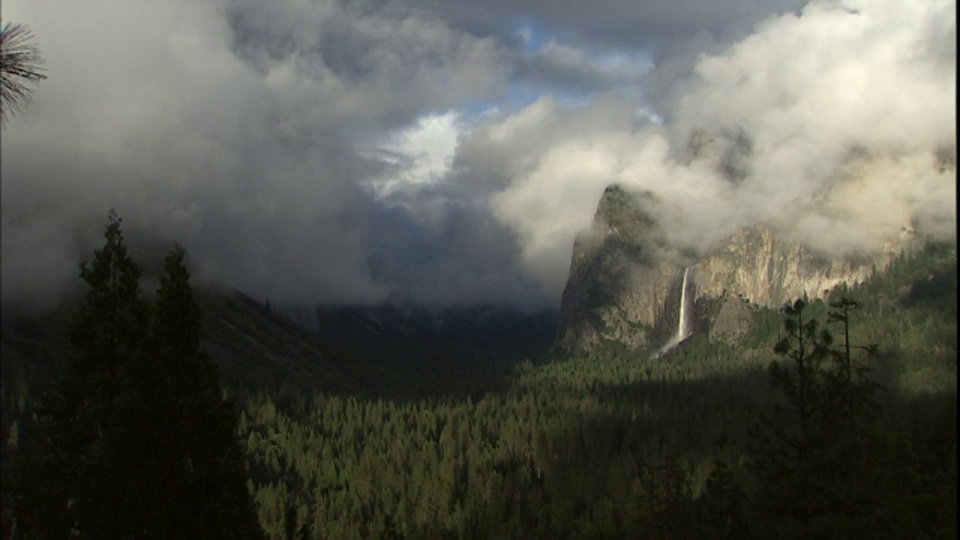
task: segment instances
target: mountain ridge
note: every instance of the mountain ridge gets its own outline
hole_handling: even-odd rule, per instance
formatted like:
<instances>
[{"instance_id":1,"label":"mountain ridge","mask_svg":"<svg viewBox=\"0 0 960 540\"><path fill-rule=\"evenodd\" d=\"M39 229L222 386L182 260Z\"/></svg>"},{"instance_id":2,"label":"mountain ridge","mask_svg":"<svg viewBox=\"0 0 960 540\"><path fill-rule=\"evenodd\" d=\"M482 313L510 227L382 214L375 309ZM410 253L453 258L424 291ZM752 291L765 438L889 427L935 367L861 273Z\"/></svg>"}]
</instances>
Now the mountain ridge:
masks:
<instances>
[{"instance_id":1,"label":"mountain ridge","mask_svg":"<svg viewBox=\"0 0 960 540\"><path fill-rule=\"evenodd\" d=\"M914 250L923 245L923 238L914 230L905 226L898 238L889 242L874 256L862 255L835 257L777 233L770 224L762 223L738 229L699 256L675 249L654 217L659 200L650 192L630 192L617 184L606 188L598 204L592 226L575 240L568 281L562 296L557 344L563 355L587 353L607 342L614 342L633 350L658 348L676 333L684 271L691 268L691 304L701 304L704 299L742 299L753 305L774 308L803 295L819 298L838 285L862 282L878 269L884 268L896 253L893 249ZM726 323L744 316L736 305L731 305L724 313ZM736 336L740 330L730 327L711 334L716 338ZM703 319L703 309L698 309L698 318Z\"/></svg>"}]
</instances>

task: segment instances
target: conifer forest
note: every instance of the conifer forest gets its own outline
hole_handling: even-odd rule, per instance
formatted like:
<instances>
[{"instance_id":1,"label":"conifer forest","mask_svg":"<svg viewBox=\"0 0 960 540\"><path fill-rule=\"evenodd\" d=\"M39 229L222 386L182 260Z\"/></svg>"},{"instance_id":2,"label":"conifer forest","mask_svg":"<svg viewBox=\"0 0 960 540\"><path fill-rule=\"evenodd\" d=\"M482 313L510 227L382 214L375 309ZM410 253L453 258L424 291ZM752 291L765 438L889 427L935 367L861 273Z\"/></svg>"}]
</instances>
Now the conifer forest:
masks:
<instances>
[{"instance_id":1,"label":"conifer forest","mask_svg":"<svg viewBox=\"0 0 960 540\"><path fill-rule=\"evenodd\" d=\"M259 538L950 538L956 531L956 257L952 247L932 245L915 254L900 256L861 285L840 287L823 300L798 299L781 310L754 309L752 330L737 343L713 342L701 331L660 359L609 343L590 355L563 358L544 343L496 347L452 341L427 347L390 343L353 349L332 349L264 304L236 294L193 293L184 249L176 246L166 257L155 296L141 293L139 269L127 252L118 216L111 215L103 246L81 270L88 294L69 317L5 322L3 376L3 518L5 537L172 538L176 537ZM250 352L251 345L271 342L278 351L286 342L299 348L300 365L269 364ZM231 309L258 314L261 328L238 329L209 322L228 319ZM230 346L234 360L217 368L200 342Z\"/></svg>"}]
</instances>

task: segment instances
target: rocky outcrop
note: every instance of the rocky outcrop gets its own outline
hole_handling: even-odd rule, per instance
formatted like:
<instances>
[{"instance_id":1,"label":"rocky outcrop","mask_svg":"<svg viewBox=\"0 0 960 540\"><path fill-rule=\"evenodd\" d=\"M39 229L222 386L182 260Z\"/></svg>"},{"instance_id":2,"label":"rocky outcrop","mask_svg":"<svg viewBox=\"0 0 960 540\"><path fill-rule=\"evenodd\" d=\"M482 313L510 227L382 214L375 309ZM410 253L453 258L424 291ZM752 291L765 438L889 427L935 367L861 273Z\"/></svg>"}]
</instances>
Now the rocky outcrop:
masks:
<instances>
[{"instance_id":1,"label":"rocky outcrop","mask_svg":"<svg viewBox=\"0 0 960 540\"><path fill-rule=\"evenodd\" d=\"M736 343L746 335L753 323L753 314L756 306L741 298L729 296L722 299L721 306L716 316L711 320L709 335L711 341L722 341L728 343Z\"/></svg>"},{"instance_id":2,"label":"rocky outcrop","mask_svg":"<svg viewBox=\"0 0 960 540\"><path fill-rule=\"evenodd\" d=\"M875 262L869 258L834 260L797 243L778 239L769 227L761 224L738 231L720 243L695 264L695 276L698 295L714 298L728 293L741 296L757 305L776 308L805 293L814 299L842 282L853 283L867 279Z\"/></svg>"},{"instance_id":3,"label":"rocky outcrop","mask_svg":"<svg viewBox=\"0 0 960 540\"><path fill-rule=\"evenodd\" d=\"M615 185L607 188L601 197L591 230L579 235L575 242L569 278L562 297L558 334L559 348L569 353L581 353L594 349L605 341L619 342L636 349L646 345L657 321L661 319L669 296L679 292L678 275L684 267L662 256L666 237L644 207L656 201L651 193L632 194Z\"/></svg>"},{"instance_id":4,"label":"rocky outcrop","mask_svg":"<svg viewBox=\"0 0 960 540\"><path fill-rule=\"evenodd\" d=\"M854 283L867 279L875 264L887 262L866 257L838 260L796 242L777 237L769 226L761 224L739 230L715 246L704 256L686 261L672 253L665 236L649 211L658 201L652 193L633 194L613 185L606 189L599 203L591 230L576 238L568 282L562 297L557 341L560 349L567 354L587 352L609 340L635 350L659 347L675 334L679 311L681 281L686 267L691 263L692 284L686 291L698 306L705 299L721 298L720 319L694 321L694 327L702 330L709 325L713 339L737 340L746 332L749 304L777 308L798 296L820 297L841 282Z\"/></svg>"}]
</instances>

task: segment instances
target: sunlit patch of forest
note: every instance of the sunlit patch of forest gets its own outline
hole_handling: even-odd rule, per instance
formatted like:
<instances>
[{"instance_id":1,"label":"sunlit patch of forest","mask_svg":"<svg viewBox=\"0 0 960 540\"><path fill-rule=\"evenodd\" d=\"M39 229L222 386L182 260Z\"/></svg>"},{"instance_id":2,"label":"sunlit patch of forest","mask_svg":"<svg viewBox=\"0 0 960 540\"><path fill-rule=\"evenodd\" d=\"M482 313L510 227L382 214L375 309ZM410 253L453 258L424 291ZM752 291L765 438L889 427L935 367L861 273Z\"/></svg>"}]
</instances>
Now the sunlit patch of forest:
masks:
<instances>
[{"instance_id":1,"label":"sunlit patch of forest","mask_svg":"<svg viewBox=\"0 0 960 540\"><path fill-rule=\"evenodd\" d=\"M783 310L754 309L752 330L737 344L713 342L701 331L662 358L608 344L589 356L561 359L544 352L524 360L493 347L445 345L416 354L386 346L358 358L336 357L353 368L320 373L263 368L255 375L239 367L221 366L227 391L238 410L238 437L260 523L269 538L581 538L588 537L697 538L846 537L951 538L956 536L956 251L952 246L932 245L918 253L900 256L865 282ZM16 453L18 425L30 419L30 393L43 377L4 361L4 453Z\"/></svg>"}]
</instances>

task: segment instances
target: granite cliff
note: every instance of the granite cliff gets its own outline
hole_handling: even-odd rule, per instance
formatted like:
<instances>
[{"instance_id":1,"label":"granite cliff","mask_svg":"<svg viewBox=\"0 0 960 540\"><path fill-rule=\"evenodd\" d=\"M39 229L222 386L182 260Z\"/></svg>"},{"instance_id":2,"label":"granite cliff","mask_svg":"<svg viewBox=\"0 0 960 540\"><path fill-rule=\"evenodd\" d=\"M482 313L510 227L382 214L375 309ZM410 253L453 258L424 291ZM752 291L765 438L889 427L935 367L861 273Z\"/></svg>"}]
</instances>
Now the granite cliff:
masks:
<instances>
[{"instance_id":1,"label":"granite cliff","mask_svg":"<svg viewBox=\"0 0 960 540\"><path fill-rule=\"evenodd\" d=\"M600 200L591 229L579 235L575 241L569 279L562 296L558 330L558 343L561 349L569 353L589 351L605 341L625 343L634 348L647 346L658 322L670 317L664 311L672 307L676 312L676 303L669 300L678 295L680 286L677 276L683 272L683 264L665 256L666 236L645 208L645 204L656 204L655 196L650 193L631 194L616 185L606 189Z\"/></svg>"},{"instance_id":2,"label":"granite cliff","mask_svg":"<svg viewBox=\"0 0 960 540\"><path fill-rule=\"evenodd\" d=\"M886 264L886 256L837 259L780 236L764 223L738 230L701 256L677 252L669 246L665 235L650 211L658 201L652 193L630 193L616 185L606 189L598 205L592 228L576 238L568 281L561 300L557 343L565 354L587 353L606 342L615 342L634 350L655 350L667 343L676 334L684 270L689 267L691 285L686 289L688 306L694 313L693 331L710 330L710 338L730 340L742 335L750 306L778 307L803 294L815 299L842 282L853 283L865 280L876 266ZM705 307L707 299L719 299L720 308L713 320L708 320Z\"/></svg>"}]
</instances>

